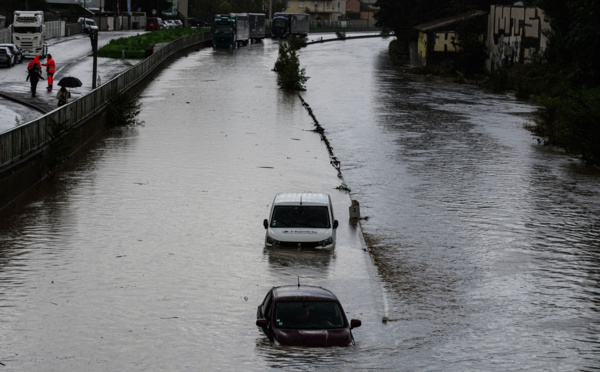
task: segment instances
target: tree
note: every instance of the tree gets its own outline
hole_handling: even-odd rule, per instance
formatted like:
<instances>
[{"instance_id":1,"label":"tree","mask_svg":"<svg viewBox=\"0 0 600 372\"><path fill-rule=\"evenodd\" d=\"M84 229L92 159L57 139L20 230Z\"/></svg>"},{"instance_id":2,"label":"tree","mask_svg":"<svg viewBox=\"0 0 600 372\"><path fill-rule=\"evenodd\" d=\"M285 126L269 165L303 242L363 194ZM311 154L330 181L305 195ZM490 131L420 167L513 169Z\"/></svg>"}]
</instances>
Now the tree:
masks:
<instances>
[{"instance_id":1,"label":"tree","mask_svg":"<svg viewBox=\"0 0 600 372\"><path fill-rule=\"evenodd\" d=\"M551 30L547 35L549 40L545 53L546 61L562 74L566 75L573 84L591 87L596 87L600 85L600 59L598 53L600 49L600 29L597 25L597 21L600 16L600 2L588 0L572 0L568 1L552 0L539 0L538 4L549 19Z\"/></svg>"},{"instance_id":2,"label":"tree","mask_svg":"<svg viewBox=\"0 0 600 372\"><path fill-rule=\"evenodd\" d=\"M273 70L278 74L277 82L281 89L288 90L302 91L306 90L305 84L308 79L305 74L305 68L300 68L300 64L297 52L297 48L293 42L279 42L279 54Z\"/></svg>"}]
</instances>

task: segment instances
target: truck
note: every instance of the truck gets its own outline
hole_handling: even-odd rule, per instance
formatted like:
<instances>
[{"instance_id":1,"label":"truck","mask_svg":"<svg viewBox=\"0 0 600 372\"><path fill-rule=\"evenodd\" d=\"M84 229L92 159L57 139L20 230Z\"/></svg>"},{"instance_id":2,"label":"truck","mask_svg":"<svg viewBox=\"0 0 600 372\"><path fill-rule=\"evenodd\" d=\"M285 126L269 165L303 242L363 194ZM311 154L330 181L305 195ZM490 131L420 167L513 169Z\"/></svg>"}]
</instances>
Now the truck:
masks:
<instances>
[{"instance_id":1,"label":"truck","mask_svg":"<svg viewBox=\"0 0 600 372\"><path fill-rule=\"evenodd\" d=\"M14 21L11 27L12 39L12 43L22 50L23 56L27 58L32 58L35 56L46 57L48 50L48 46L45 39L44 11L20 11L18 10L14 12Z\"/></svg>"},{"instance_id":2,"label":"truck","mask_svg":"<svg viewBox=\"0 0 600 372\"><path fill-rule=\"evenodd\" d=\"M266 35L265 30L265 21L266 17L264 13L249 13L249 37L251 43L257 43L262 42Z\"/></svg>"},{"instance_id":3,"label":"truck","mask_svg":"<svg viewBox=\"0 0 600 372\"><path fill-rule=\"evenodd\" d=\"M305 38L309 32L309 27L310 19L308 14L302 13L297 14L295 13L275 13L272 23L271 30L272 37L283 39L289 36L300 37Z\"/></svg>"},{"instance_id":4,"label":"truck","mask_svg":"<svg viewBox=\"0 0 600 372\"><path fill-rule=\"evenodd\" d=\"M212 35L213 47L218 48L235 48L241 45L247 45L249 41L249 21L247 13L232 13L226 14L216 15L211 29Z\"/></svg>"},{"instance_id":5,"label":"truck","mask_svg":"<svg viewBox=\"0 0 600 372\"><path fill-rule=\"evenodd\" d=\"M235 17L236 22L236 40L237 46L248 45L250 38L249 17L248 13L231 13L231 17Z\"/></svg>"},{"instance_id":6,"label":"truck","mask_svg":"<svg viewBox=\"0 0 600 372\"><path fill-rule=\"evenodd\" d=\"M231 17L230 15L215 15L212 27L211 26L212 39L213 47L218 48L231 48L235 47L236 43L236 22L235 17Z\"/></svg>"}]
</instances>

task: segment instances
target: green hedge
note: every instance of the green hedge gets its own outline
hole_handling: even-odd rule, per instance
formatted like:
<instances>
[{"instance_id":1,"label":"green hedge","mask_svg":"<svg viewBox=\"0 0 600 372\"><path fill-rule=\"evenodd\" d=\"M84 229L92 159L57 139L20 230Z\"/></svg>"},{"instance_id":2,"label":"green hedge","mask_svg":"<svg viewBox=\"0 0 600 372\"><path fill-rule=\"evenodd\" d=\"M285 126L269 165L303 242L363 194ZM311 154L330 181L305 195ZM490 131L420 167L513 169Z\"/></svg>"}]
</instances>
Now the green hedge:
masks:
<instances>
[{"instance_id":1,"label":"green hedge","mask_svg":"<svg viewBox=\"0 0 600 372\"><path fill-rule=\"evenodd\" d=\"M130 59L141 59L145 58L145 52L147 48L153 48L156 44L163 43L167 43L177 39L206 31L205 29L197 28L177 28L179 29L160 30L148 32L131 37L127 37L111 40L110 43L98 50L98 57L115 58L122 58L124 53L124 57Z\"/></svg>"}]
</instances>

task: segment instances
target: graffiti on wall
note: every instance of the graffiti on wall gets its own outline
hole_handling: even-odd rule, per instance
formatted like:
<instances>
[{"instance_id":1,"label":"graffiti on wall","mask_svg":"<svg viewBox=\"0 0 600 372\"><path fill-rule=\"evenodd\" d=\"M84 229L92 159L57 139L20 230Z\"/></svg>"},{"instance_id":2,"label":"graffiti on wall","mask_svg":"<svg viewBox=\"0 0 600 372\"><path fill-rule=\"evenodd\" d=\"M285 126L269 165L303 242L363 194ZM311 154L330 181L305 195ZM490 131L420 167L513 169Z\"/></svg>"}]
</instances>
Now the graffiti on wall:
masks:
<instances>
[{"instance_id":1,"label":"graffiti on wall","mask_svg":"<svg viewBox=\"0 0 600 372\"><path fill-rule=\"evenodd\" d=\"M490 12L488 26L488 45L490 53L488 63L488 69L493 70L501 66L505 66L509 67L516 63L526 63L537 53L545 49L547 41L543 31L549 29L549 25L541 9L533 7L492 6Z\"/></svg>"},{"instance_id":2,"label":"graffiti on wall","mask_svg":"<svg viewBox=\"0 0 600 372\"><path fill-rule=\"evenodd\" d=\"M433 52L456 52L459 50L458 37L457 32L435 32L435 42L433 48Z\"/></svg>"}]
</instances>

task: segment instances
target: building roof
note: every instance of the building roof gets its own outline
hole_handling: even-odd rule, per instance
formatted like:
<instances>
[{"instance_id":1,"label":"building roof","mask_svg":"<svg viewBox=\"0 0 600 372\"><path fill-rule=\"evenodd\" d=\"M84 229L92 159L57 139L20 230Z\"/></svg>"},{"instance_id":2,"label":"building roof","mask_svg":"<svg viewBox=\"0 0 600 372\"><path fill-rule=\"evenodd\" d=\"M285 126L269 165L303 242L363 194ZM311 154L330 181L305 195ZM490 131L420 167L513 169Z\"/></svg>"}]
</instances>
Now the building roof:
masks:
<instances>
[{"instance_id":1,"label":"building roof","mask_svg":"<svg viewBox=\"0 0 600 372\"><path fill-rule=\"evenodd\" d=\"M428 31L433 30L465 20L469 18L477 17L487 15L488 12L484 11L471 11L463 14L441 19L415 26L415 29L422 31Z\"/></svg>"}]
</instances>

